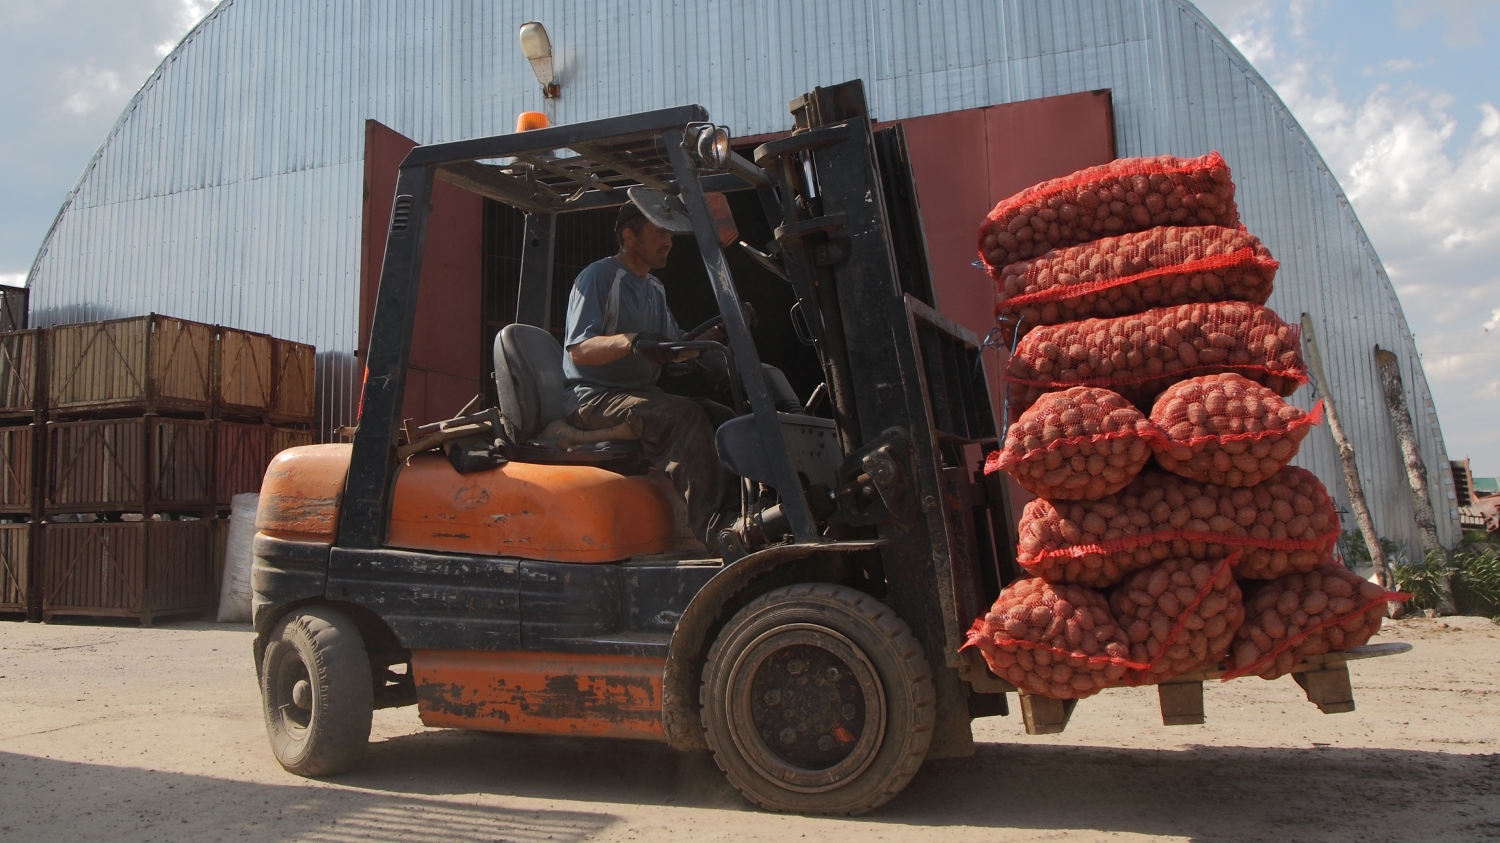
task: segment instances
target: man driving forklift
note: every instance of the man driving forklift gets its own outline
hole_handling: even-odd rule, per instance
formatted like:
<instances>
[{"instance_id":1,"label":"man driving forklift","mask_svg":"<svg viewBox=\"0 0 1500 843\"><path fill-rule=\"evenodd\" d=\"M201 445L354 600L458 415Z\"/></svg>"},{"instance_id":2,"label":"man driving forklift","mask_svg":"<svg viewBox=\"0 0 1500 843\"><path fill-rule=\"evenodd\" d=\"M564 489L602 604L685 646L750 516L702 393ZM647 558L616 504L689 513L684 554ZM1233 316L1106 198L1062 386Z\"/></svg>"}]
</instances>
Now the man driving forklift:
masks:
<instances>
[{"instance_id":1,"label":"man driving forklift","mask_svg":"<svg viewBox=\"0 0 1500 843\"><path fill-rule=\"evenodd\" d=\"M714 442L716 428L736 415L734 411L706 398L686 398L664 392L657 384L664 366L698 355L696 350L672 351L662 345L684 337L669 307L662 284L650 271L666 266L674 234L692 232L686 215L658 209L658 221L651 220L633 200L622 205L614 225L619 252L590 264L576 277L569 299L565 331L564 373L577 405L566 421L580 430L599 430L626 424L654 465L665 472L685 500L692 533L714 551L714 536L738 516L739 506L735 480L720 464ZM699 338L717 342L724 338L721 327L713 327Z\"/></svg>"}]
</instances>

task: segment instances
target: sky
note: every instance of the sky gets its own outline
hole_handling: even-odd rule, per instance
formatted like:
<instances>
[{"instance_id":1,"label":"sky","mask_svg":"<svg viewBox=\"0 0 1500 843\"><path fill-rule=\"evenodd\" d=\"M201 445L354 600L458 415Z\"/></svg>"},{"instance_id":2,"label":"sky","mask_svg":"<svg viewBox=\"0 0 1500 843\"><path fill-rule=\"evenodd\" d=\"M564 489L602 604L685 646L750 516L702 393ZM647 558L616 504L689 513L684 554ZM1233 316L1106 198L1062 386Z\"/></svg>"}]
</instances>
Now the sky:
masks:
<instances>
[{"instance_id":1,"label":"sky","mask_svg":"<svg viewBox=\"0 0 1500 843\"><path fill-rule=\"evenodd\" d=\"M1395 285L1423 358L1450 456L1471 459L1477 475L1500 476L1500 72L1492 57L1500 46L1500 0L1203 0L1197 4L1270 82L1311 137L1343 187ZM0 0L0 179L8 200L0 204L0 283L21 284L60 205L131 96L189 29L216 5L209 0Z\"/></svg>"}]
</instances>

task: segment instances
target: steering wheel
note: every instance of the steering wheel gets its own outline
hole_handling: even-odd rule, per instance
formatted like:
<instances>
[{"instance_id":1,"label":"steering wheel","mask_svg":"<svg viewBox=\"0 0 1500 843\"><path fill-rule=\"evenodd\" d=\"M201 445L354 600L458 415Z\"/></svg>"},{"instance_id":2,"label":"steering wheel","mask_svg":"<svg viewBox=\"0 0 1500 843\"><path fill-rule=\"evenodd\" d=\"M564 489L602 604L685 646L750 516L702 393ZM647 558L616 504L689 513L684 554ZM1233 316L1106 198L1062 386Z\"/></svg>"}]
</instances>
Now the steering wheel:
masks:
<instances>
[{"instance_id":1,"label":"steering wheel","mask_svg":"<svg viewBox=\"0 0 1500 843\"><path fill-rule=\"evenodd\" d=\"M682 335L681 341L690 341L695 340L704 333L716 327L722 326L724 319L722 315L717 315L701 323Z\"/></svg>"}]
</instances>

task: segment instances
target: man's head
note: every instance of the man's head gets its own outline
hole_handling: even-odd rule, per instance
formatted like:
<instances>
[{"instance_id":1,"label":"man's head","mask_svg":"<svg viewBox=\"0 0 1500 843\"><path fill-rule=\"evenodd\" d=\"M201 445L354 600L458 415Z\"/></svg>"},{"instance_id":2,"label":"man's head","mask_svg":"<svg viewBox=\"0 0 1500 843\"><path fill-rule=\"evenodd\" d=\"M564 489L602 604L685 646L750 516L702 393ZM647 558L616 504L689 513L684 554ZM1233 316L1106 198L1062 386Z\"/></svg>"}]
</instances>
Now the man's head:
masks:
<instances>
[{"instance_id":1,"label":"man's head","mask_svg":"<svg viewBox=\"0 0 1500 843\"><path fill-rule=\"evenodd\" d=\"M615 231L620 250L635 262L653 269L660 269L665 266L672 246L672 234L652 223L633 202L626 202L621 208L616 220Z\"/></svg>"}]
</instances>

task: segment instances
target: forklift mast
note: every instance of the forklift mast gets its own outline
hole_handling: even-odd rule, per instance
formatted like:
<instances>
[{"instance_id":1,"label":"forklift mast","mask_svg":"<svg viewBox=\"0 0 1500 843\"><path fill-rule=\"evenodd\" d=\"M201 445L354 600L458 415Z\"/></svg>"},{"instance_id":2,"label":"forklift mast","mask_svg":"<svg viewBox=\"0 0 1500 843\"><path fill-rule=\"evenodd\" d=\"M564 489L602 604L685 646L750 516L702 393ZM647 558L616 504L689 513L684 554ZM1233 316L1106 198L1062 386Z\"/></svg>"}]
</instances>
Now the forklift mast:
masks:
<instances>
[{"instance_id":1,"label":"forklift mast","mask_svg":"<svg viewBox=\"0 0 1500 843\"><path fill-rule=\"evenodd\" d=\"M880 493L869 519L882 542L879 549L889 602L914 631L935 671L939 721L930 757L967 754L971 749L970 716L1003 712L1004 696L971 694L962 681L975 671L962 653L967 620L980 616L1015 570L1008 494L1004 483L987 481L978 469L987 453L998 447L997 432L978 338L936 310L919 208L900 126L875 130L865 104L862 81L818 89L792 101L795 134L756 148L754 161L778 178L783 224L775 230L777 245L823 364L847 463L862 467Z\"/></svg>"}]
</instances>

